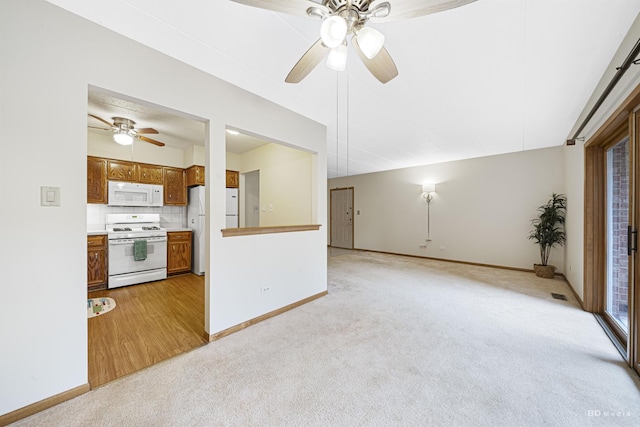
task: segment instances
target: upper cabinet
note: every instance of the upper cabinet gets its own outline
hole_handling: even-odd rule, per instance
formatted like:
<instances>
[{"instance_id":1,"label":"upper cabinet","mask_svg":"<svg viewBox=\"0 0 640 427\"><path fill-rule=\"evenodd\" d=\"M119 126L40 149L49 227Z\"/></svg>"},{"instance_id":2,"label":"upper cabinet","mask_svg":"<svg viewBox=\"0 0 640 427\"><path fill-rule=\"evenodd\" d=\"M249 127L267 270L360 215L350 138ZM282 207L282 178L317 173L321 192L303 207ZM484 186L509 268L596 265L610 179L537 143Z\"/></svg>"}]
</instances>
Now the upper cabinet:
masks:
<instances>
[{"instance_id":1,"label":"upper cabinet","mask_svg":"<svg viewBox=\"0 0 640 427\"><path fill-rule=\"evenodd\" d=\"M106 204L108 196L107 191L107 160L89 156L87 159L87 203L91 203Z\"/></svg>"},{"instance_id":2,"label":"upper cabinet","mask_svg":"<svg viewBox=\"0 0 640 427\"><path fill-rule=\"evenodd\" d=\"M200 185L205 185L205 170L204 166L195 165L186 169L186 173L187 187L190 187Z\"/></svg>"},{"instance_id":3,"label":"upper cabinet","mask_svg":"<svg viewBox=\"0 0 640 427\"><path fill-rule=\"evenodd\" d=\"M136 164L132 162L119 160L108 159L108 179L118 181L126 181L137 182L136 169Z\"/></svg>"},{"instance_id":4,"label":"upper cabinet","mask_svg":"<svg viewBox=\"0 0 640 427\"><path fill-rule=\"evenodd\" d=\"M186 174L184 169L169 167L164 167L164 205L187 205L186 188Z\"/></svg>"},{"instance_id":5,"label":"upper cabinet","mask_svg":"<svg viewBox=\"0 0 640 427\"><path fill-rule=\"evenodd\" d=\"M148 184L155 184L162 185L164 180L163 179L163 167L156 165L136 163L136 170L137 182Z\"/></svg>"},{"instance_id":6,"label":"upper cabinet","mask_svg":"<svg viewBox=\"0 0 640 427\"><path fill-rule=\"evenodd\" d=\"M239 188L239 173L238 171L234 171L226 170L226 187L229 188Z\"/></svg>"},{"instance_id":7,"label":"upper cabinet","mask_svg":"<svg viewBox=\"0 0 640 427\"><path fill-rule=\"evenodd\" d=\"M87 203L108 204L108 180L133 182L147 184L164 185L164 204L184 206L187 204L187 175L185 170L181 168L167 167L156 165L87 156ZM193 172L198 185L204 184L204 167L201 171Z\"/></svg>"}]
</instances>

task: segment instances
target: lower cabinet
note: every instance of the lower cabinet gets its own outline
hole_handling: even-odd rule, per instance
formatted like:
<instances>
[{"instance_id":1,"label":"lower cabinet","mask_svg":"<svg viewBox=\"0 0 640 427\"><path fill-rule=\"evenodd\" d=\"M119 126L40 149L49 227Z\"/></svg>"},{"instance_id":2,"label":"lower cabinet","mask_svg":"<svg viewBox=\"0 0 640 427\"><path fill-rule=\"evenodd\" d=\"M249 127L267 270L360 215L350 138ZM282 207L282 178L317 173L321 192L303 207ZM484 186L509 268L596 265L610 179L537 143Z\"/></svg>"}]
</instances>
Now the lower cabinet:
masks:
<instances>
[{"instance_id":1,"label":"lower cabinet","mask_svg":"<svg viewBox=\"0 0 640 427\"><path fill-rule=\"evenodd\" d=\"M179 232L167 232L167 275L190 272L191 268L191 250L192 240L191 231L183 231Z\"/></svg>"},{"instance_id":2,"label":"lower cabinet","mask_svg":"<svg viewBox=\"0 0 640 427\"><path fill-rule=\"evenodd\" d=\"M88 279L87 281L88 291L107 289L107 281L108 277L107 272L107 235L93 235L87 237L87 269Z\"/></svg>"}]
</instances>

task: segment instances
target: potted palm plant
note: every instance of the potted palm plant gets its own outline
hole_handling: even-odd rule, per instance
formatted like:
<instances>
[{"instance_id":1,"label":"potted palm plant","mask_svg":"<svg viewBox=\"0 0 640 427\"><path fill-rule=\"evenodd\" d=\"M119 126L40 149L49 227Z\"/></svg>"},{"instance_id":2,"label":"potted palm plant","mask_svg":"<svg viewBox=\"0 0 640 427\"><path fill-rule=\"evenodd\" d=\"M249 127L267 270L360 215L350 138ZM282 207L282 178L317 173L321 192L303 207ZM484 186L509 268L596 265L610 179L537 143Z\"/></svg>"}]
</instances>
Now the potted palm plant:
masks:
<instances>
[{"instance_id":1,"label":"potted palm plant","mask_svg":"<svg viewBox=\"0 0 640 427\"><path fill-rule=\"evenodd\" d=\"M557 267L547 264L551 250L555 246L563 246L565 242L565 229L564 229L566 210L566 204L567 200L565 195L553 193L551 199L545 204L538 208L538 216L532 220L533 229L528 237L533 240L539 245L541 260L541 264L534 264L534 272L538 277L553 278Z\"/></svg>"}]
</instances>

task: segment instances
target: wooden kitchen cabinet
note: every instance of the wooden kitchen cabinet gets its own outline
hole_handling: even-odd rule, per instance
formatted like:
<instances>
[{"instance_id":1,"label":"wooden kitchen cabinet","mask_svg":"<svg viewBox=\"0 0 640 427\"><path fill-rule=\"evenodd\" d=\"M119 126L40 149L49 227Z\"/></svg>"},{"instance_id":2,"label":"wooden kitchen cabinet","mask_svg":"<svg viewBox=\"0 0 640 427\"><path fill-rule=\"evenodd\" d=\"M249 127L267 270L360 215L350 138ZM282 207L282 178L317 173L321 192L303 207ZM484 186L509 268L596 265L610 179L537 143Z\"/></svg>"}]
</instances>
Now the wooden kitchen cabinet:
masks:
<instances>
[{"instance_id":1,"label":"wooden kitchen cabinet","mask_svg":"<svg viewBox=\"0 0 640 427\"><path fill-rule=\"evenodd\" d=\"M183 231L179 232L167 232L167 275L189 272L191 269L191 263L192 235L191 231Z\"/></svg>"},{"instance_id":2,"label":"wooden kitchen cabinet","mask_svg":"<svg viewBox=\"0 0 640 427\"><path fill-rule=\"evenodd\" d=\"M195 165L186 169L186 175L187 187L190 187L200 185L205 185L205 170L204 166Z\"/></svg>"},{"instance_id":3,"label":"wooden kitchen cabinet","mask_svg":"<svg viewBox=\"0 0 640 427\"><path fill-rule=\"evenodd\" d=\"M107 271L107 235L93 235L91 236L87 236L87 271L88 277L87 281L88 291L92 291L106 289L108 276Z\"/></svg>"},{"instance_id":4,"label":"wooden kitchen cabinet","mask_svg":"<svg viewBox=\"0 0 640 427\"><path fill-rule=\"evenodd\" d=\"M187 205L186 188L186 174L184 169L169 167L163 167L164 177L164 205Z\"/></svg>"},{"instance_id":5,"label":"wooden kitchen cabinet","mask_svg":"<svg viewBox=\"0 0 640 427\"><path fill-rule=\"evenodd\" d=\"M226 187L229 188L239 188L239 172L237 171L233 171L227 170L226 173Z\"/></svg>"},{"instance_id":6,"label":"wooden kitchen cabinet","mask_svg":"<svg viewBox=\"0 0 640 427\"><path fill-rule=\"evenodd\" d=\"M108 180L137 182L136 168L136 164L132 162L119 160L115 160L109 159L108 162Z\"/></svg>"},{"instance_id":7,"label":"wooden kitchen cabinet","mask_svg":"<svg viewBox=\"0 0 640 427\"><path fill-rule=\"evenodd\" d=\"M87 159L87 203L107 204L108 198L107 175L107 160L100 158L88 156Z\"/></svg>"},{"instance_id":8,"label":"wooden kitchen cabinet","mask_svg":"<svg viewBox=\"0 0 640 427\"><path fill-rule=\"evenodd\" d=\"M163 167L158 165L146 164L140 163L136 163L135 166L136 170L135 174L137 178L137 182L147 184L152 184L163 185Z\"/></svg>"}]
</instances>

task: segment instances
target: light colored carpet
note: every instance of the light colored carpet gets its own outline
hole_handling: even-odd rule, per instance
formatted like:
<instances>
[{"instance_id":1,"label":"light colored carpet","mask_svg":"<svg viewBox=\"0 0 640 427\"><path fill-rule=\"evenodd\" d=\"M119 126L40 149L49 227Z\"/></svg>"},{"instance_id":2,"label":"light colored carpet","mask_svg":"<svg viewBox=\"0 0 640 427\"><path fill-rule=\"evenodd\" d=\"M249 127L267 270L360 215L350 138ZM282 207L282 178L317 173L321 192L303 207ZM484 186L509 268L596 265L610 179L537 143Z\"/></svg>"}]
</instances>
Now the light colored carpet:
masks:
<instances>
[{"instance_id":1,"label":"light colored carpet","mask_svg":"<svg viewBox=\"0 0 640 427\"><path fill-rule=\"evenodd\" d=\"M561 279L540 279L529 273L363 252L347 252L329 258L329 295L304 306L100 388L24 420L16 425L97 426L117 425L262 426L530 426L640 425L640 381L626 365L593 317L579 309L566 284ZM552 299L551 292L568 295L568 302Z\"/></svg>"}]
</instances>

